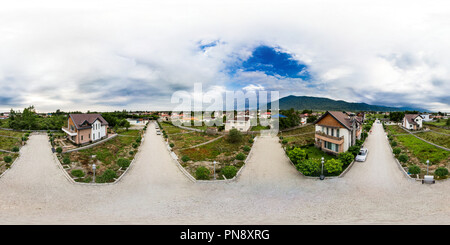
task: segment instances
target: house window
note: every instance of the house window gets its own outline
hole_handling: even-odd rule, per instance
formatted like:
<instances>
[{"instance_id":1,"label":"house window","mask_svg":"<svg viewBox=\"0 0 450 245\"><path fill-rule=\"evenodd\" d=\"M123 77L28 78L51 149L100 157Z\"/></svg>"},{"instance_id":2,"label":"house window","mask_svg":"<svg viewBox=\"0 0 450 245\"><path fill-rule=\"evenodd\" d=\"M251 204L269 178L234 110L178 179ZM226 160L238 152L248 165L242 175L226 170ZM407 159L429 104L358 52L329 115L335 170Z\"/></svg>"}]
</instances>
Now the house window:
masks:
<instances>
[{"instance_id":1,"label":"house window","mask_svg":"<svg viewBox=\"0 0 450 245\"><path fill-rule=\"evenodd\" d=\"M337 129L336 132L336 136L339 137L341 137L339 135L339 131L341 130Z\"/></svg>"},{"instance_id":2,"label":"house window","mask_svg":"<svg viewBox=\"0 0 450 245\"><path fill-rule=\"evenodd\" d=\"M326 130L326 134L329 135L329 128L327 126Z\"/></svg>"},{"instance_id":3,"label":"house window","mask_svg":"<svg viewBox=\"0 0 450 245\"><path fill-rule=\"evenodd\" d=\"M331 136L334 136L334 129L331 129Z\"/></svg>"},{"instance_id":4,"label":"house window","mask_svg":"<svg viewBox=\"0 0 450 245\"><path fill-rule=\"evenodd\" d=\"M81 140L83 140L83 134L81 137Z\"/></svg>"}]
</instances>

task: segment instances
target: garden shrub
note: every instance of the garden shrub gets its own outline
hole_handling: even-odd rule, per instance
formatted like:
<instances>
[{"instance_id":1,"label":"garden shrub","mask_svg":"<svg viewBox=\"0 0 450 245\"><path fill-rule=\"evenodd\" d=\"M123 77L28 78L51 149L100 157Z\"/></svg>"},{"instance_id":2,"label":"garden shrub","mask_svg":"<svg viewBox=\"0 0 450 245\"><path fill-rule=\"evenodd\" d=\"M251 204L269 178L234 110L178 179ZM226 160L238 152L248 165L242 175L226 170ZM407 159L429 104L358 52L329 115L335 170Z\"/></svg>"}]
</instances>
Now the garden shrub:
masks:
<instances>
[{"instance_id":1,"label":"garden shrub","mask_svg":"<svg viewBox=\"0 0 450 245\"><path fill-rule=\"evenodd\" d=\"M134 154L134 151L130 151L129 154L132 155Z\"/></svg>"},{"instance_id":2,"label":"garden shrub","mask_svg":"<svg viewBox=\"0 0 450 245\"><path fill-rule=\"evenodd\" d=\"M82 170L78 169L74 169L76 170L72 170L71 173L74 177L78 177L80 178L85 176L85 174Z\"/></svg>"},{"instance_id":3,"label":"garden shrub","mask_svg":"<svg viewBox=\"0 0 450 245\"><path fill-rule=\"evenodd\" d=\"M136 139L136 143L140 143L142 139L140 136Z\"/></svg>"},{"instance_id":4,"label":"garden shrub","mask_svg":"<svg viewBox=\"0 0 450 245\"><path fill-rule=\"evenodd\" d=\"M420 167L416 165L413 165L409 167L408 170L409 173L412 174L416 175L420 173L421 171Z\"/></svg>"},{"instance_id":5,"label":"garden shrub","mask_svg":"<svg viewBox=\"0 0 450 245\"><path fill-rule=\"evenodd\" d=\"M165 133L164 138L168 138L168 134L167 136Z\"/></svg>"},{"instance_id":6,"label":"garden shrub","mask_svg":"<svg viewBox=\"0 0 450 245\"><path fill-rule=\"evenodd\" d=\"M242 133L236 129L231 129L229 132L228 137L227 135L227 140L231 143L238 143L242 141L243 137Z\"/></svg>"},{"instance_id":7,"label":"garden shrub","mask_svg":"<svg viewBox=\"0 0 450 245\"><path fill-rule=\"evenodd\" d=\"M22 139L22 141L27 141L29 139L27 137L23 136Z\"/></svg>"},{"instance_id":8,"label":"garden shrub","mask_svg":"<svg viewBox=\"0 0 450 245\"><path fill-rule=\"evenodd\" d=\"M233 178L237 173L237 168L234 166L225 166L221 171L226 178L229 179Z\"/></svg>"},{"instance_id":9,"label":"garden shrub","mask_svg":"<svg viewBox=\"0 0 450 245\"><path fill-rule=\"evenodd\" d=\"M352 153L347 151L348 152L341 153L338 155L338 159L345 165L349 164L353 161L354 157Z\"/></svg>"},{"instance_id":10,"label":"garden shrub","mask_svg":"<svg viewBox=\"0 0 450 245\"><path fill-rule=\"evenodd\" d=\"M70 164L71 162L70 158L69 157L65 157L64 159L63 157L63 164Z\"/></svg>"},{"instance_id":11,"label":"garden shrub","mask_svg":"<svg viewBox=\"0 0 450 245\"><path fill-rule=\"evenodd\" d=\"M324 167L327 171L327 172L331 174L335 173L339 173L342 172L342 168L343 164L340 160L334 159L329 159L324 163Z\"/></svg>"},{"instance_id":12,"label":"garden shrub","mask_svg":"<svg viewBox=\"0 0 450 245\"><path fill-rule=\"evenodd\" d=\"M306 154L305 150L296 147L288 152L288 156L290 159L294 164L295 165L299 164L301 162L306 159Z\"/></svg>"},{"instance_id":13,"label":"garden shrub","mask_svg":"<svg viewBox=\"0 0 450 245\"><path fill-rule=\"evenodd\" d=\"M189 161L190 160L189 156L186 156L186 155L182 157L182 161L185 162Z\"/></svg>"},{"instance_id":14,"label":"garden shrub","mask_svg":"<svg viewBox=\"0 0 450 245\"><path fill-rule=\"evenodd\" d=\"M133 148L137 148L138 146L138 144L137 143L133 143L132 146Z\"/></svg>"},{"instance_id":15,"label":"garden shrub","mask_svg":"<svg viewBox=\"0 0 450 245\"><path fill-rule=\"evenodd\" d=\"M56 150L57 153L62 153L62 148L61 147L57 147Z\"/></svg>"},{"instance_id":16,"label":"garden shrub","mask_svg":"<svg viewBox=\"0 0 450 245\"><path fill-rule=\"evenodd\" d=\"M13 153L14 152L19 152L19 147L15 146L12 148Z\"/></svg>"},{"instance_id":17,"label":"garden shrub","mask_svg":"<svg viewBox=\"0 0 450 245\"><path fill-rule=\"evenodd\" d=\"M282 140L283 140L284 137L283 136L279 136L279 139Z\"/></svg>"},{"instance_id":18,"label":"garden shrub","mask_svg":"<svg viewBox=\"0 0 450 245\"><path fill-rule=\"evenodd\" d=\"M436 176L443 177L447 175L448 175L449 172L447 168L441 167L440 167L436 169L434 173Z\"/></svg>"},{"instance_id":19,"label":"garden shrub","mask_svg":"<svg viewBox=\"0 0 450 245\"><path fill-rule=\"evenodd\" d=\"M169 145L172 149L174 147L174 143L170 143Z\"/></svg>"},{"instance_id":20,"label":"garden shrub","mask_svg":"<svg viewBox=\"0 0 450 245\"><path fill-rule=\"evenodd\" d=\"M287 144L289 142L285 139L283 139L282 142L282 144Z\"/></svg>"},{"instance_id":21,"label":"garden shrub","mask_svg":"<svg viewBox=\"0 0 450 245\"><path fill-rule=\"evenodd\" d=\"M359 152L360 151L360 147L356 145L349 147L348 152L351 152L349 153L353 154L354 157L356 157L356 156Z\"/></svg>"},{"instance_id":22,"label":"garden shrub","mask_svg":"<svg viewBox=\"0 0 450 245\"><path fill-rule=\"evenodd\" d=\"M102 175L96 178L96 182L101 183L110 182L114 180L117 176L115 171L111 169L107 169Z\"/></svg>"},{"instance_id":23,"label":"garden shrub","mask_svg":"<svg viewBox=\"0 0 450 245\"><path fill-rule=\"evenodd\" d=\"M31 134L27 133L26 132L25 137L29 137L29 135Z\"/></svg>"},{"instance_id":24,"label":"garden shrub","mask_svg":"<svg viewBox=\"0 0 450 245\"><path fill-rule=\"evenodd\" d=\"M196 169L196 179L201 180L209 180L210 178L209 173L210 175L210 171L206 168L207 167L201 166Z\"/></svg>"},{"instance_id":25,"label":"garden shrub","mask_svg":"<svg viewBox=\"0 0 450 245\"><path fill-rule=\"evenodd\" d=\"M243 150L247 152L251 150L252 149L248 146L244 146L243 149Z\"/></svg>"},{"instance_id":26,"label":"garden shrub","mask_svg":"<svg viewBox=\"0 0 450 245\"><path fill-rule=\"evenodd\" d=\"M320 160L316 159L307 159L305 160L304 160L295 165L298 171L307 176L317 176L320 174L321 170L321 164Z\"/></svg>"},{"instance_id":27,"label":"garden shrub","mask_svg":"<svg viewBox=\"0 0 450 245\"><path fill-rule=\"evenodd\" d=\"M12 161L12 157L10 156L6 156L2 159L7 163L11 163Z\"/></svg>"},{"instance_id":28,"label":"garden shrub","mask_svg":"<svg viewBox=\"0 0 450 245\"><path fill-rule=\"evenodd\" d=\"M248 141L249 143L253 143L255 141L253 139L249 139Z\"/></svg>"},{"instance_id":29,"label":"garden shrub","mask_svg":"<svg viewBox=\"0 0 450 245\"><path fill-rule=\"evenodd\" d=\"M401 154L400 156L399 154L398 160L403 163L406 163L408 160L409 159L407 155L405 154Z\"/></svg>"},{"instance_id":30,"label":"garden shrub","mask_svg":"<svg viewBox=\"0 0 450 245\"><path fill-rule=\"evenodd\" d=\"M121 167L122 168L128 168L130 164L130 160L128 159L123 158L119 158L117 161L117 165Z\"/></svg>"},{"instance_id":31,"label":"garden shrub","mask_svg":"<svg viewBox=\"0 0 450 245\"><path fill-rule=\"evenodd\" d=\"M400 154L401 152L401 148L395 148L394 147L393 152L396 156Z\"/></svg>"},{"instance_id":32,"label":"garden shrub","mask_svg":"<svg viewBox=\"0 0 450 245\"><path fill-rule=\"evenodd\" d=\"M392 148L393 147L397 146L397 142L396 141L392 141L391 144Z\"/></svg>"},{"instance_id":33,"label":"garden shrub","mask_svg":"<svg viewBox=\"0 0 450 245\"><path fill-rule=\"evenodd\" d=\"M244 153L239 153L236 155L236 159L239 160L244 160L246 156L245 155Z\"/></svg>"}]
</instances>

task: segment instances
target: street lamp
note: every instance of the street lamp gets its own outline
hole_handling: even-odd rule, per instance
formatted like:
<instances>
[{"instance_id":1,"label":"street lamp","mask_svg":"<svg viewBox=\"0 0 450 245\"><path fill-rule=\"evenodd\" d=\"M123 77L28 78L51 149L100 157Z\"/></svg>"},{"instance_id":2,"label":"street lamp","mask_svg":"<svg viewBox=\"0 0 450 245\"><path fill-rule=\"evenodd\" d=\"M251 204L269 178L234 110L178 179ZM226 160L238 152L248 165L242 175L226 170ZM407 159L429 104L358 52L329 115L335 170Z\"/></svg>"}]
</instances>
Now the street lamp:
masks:
<instances>
[{"instance_id":1,"label":"street lamp","mask_svg":"<svg viewBox=\"0 0 450 245\"><path fill-rule=\"evenodd\" d=\"M96 167L95 162L92 166L93 172L93 181L95 184L95 173Z\"/></svg>"},{"instance_id":2,"label":"street lamp","mask_svg":"<svg viewBox=\"0 0 450 245\"><path fill-rule=\"evenodd\" d=\"M216 166L215 168L216 164L216 161L213 161L214 167L214 180L216 180L215 170Z\"/></svg>"},{"instance_id":3,"label":"street lamp","mask_svg":"<svg viewBox=\"0 0 450 245\"><path fill-rule=\"evenodd\" d=\"M427 165L427 176L428 174L428 170L429 164L429 160L426 161Z\"/></svg>"},{"instance_id":4,"label":"street lamp","mask_svg":"<svg viewBox=\"0 0 450 245\"><path fill-rule=\"evenodd\" d=\"M325 176L323 174L324 161L324 157L322 157L321 160L322 167L321 171L320 180L324 180Z\"/></svg>"}]
</instances>

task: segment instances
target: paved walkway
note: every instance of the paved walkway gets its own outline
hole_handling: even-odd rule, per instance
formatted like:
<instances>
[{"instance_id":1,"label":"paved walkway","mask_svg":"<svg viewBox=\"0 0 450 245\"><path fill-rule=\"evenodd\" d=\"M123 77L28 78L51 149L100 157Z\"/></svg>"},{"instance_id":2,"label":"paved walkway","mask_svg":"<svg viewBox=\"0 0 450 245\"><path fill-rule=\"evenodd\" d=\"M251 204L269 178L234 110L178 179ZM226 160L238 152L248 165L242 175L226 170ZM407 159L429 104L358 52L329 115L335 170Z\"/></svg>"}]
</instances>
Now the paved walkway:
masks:
<instances>
[{"instance_id":1,"label":"paved walkway","mask_svg":"<svg viewBox=\"0 0 450 245\"><path fill-rule=\"evenodd\" d=\"M191 183L181 172L172 160L160 135L156 135L154 125L150 124L140 152L131 168L118 184L103 186L72 185L64 176L51 152L46 135L33 135L22 149L21 156L13 167L0 180L0 224L7 224L334 224L339 223L350 224L361 223L416 224L420 223L435 224L450 224L450 181L439 182L433 186L408 181L402 176L391 155L381 125L374 125L373 133L369 137L366 144L369 149L367 162L356 163L344 178L320 180L304 178L291 166L276 138L262 136L254 144L253 156L236 182L228 183Z\"/></svg>"}]
</instances>

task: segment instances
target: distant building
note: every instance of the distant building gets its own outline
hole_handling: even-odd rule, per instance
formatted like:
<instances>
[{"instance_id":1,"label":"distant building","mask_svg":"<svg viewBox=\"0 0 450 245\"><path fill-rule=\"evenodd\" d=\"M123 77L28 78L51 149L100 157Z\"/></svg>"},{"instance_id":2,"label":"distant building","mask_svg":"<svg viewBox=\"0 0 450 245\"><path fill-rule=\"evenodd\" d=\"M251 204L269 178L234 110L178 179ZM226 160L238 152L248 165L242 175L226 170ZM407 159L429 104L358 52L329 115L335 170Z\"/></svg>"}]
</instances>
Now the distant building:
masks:
<instances>
[{"instance_id":1,"label":"distant building","mask_svg":"<svg viewBox=\"0 0 450 245\"><path fill-rule=\"evenodd\" d=\"M429 114L421 114L423 115L419 115L422 117L423 121L428 122L428 121L432 121L432 117L431 119Z\"/></svg>"},{"instance_id":2,"label":"distant building","mask_svg":"<svg viewBox=\"0 0 450 245\"><path fill-rule=\"evenodd\" d=\"M405 115L402 122L402 126L407 129L412 130L417 130L422 128L422 124L423 118L418 114L405 114Z\"/></svg>"},{"instance_id":3,"label":"distant building","mask_svg":"<svg viewBox=\"0 0 450 245\"><path fill-rule=\"evenodd\" d=\"M349 147L350 147L356 144L356 140L361 138L361 121L353 114L349 114L338 111L328 111L318 119L315 123L315 145L323 151L334 154L338 154L347 151Z\"/></svg>"},{"instance_id":4,"label":"distant building","mask_svg":"<svg viewBox=\"0 0 450 245\"><path fill-rule=\"evenodd\" d=\"M228 131L232 129L236 129L242 132L245 132L250 130L251 126L251 122L249 117L247 116L243 117L238 117L233 120L227 120L225 123L225 131Z\"/></svg>"},{"instance_id":5,"label":"distant building","mask_svg":"<svg viewBox=\"0 0 450 245\"><path fill-rule=\"evenodd\" d=\"M308 115L306 112L305 114L301 114L299 115L300 119L300 124L303 125L307 123Z\"/></svg>"},{"instance_id":6,"label":"distant building","mask_svg":"<svg viewBox=\"0 0 450 245\"><path fill-rule=\"evenodd\" d=\"M76 144L85 144L91 142L97 141L104 138L108 136L108 131L107 133L108 126L108 122L99 114L69 114L68 123L68 128L61 128L67 134L67 138L71 141Z\"/></svg>"}]
</instances>

